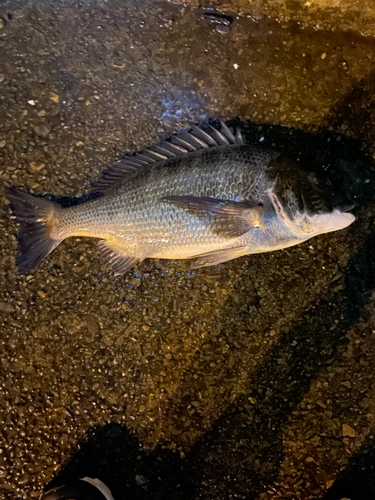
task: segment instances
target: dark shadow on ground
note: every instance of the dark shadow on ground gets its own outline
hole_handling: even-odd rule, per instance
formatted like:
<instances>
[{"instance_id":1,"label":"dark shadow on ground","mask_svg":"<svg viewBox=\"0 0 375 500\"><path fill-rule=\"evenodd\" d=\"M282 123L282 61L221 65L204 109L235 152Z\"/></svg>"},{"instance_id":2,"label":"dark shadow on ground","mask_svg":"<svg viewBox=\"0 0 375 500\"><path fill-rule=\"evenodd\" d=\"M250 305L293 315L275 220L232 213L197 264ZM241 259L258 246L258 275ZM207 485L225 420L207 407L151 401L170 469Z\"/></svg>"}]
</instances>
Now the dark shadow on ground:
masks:
<instances>
[{"instance_id":1,"label":"dark shadow on ground","mask_svg":"<svg viewBox=\"0 0 375 500\"><path fill-rule=\"evenodd\" d=\"M337 282L302 315L293 326L269 352L267 358L249 383L249 389L216 420L211 428L184 457L160 446L151 452L143 450L137 438L125 427L113 424L94 430L52 484L63 481L68 477L74 478L86 475L99 477L111 487L116 500L135 499L155 499L232 498L256 499L261 491L272 485L277 476L283 456L282 441L283 425L309 389L311 382L328 367L340 345L345 342L348 330L355 323L375 286L375 226L367 233L357 253L353 255L341 279L342 287L338 291ZM350 197L354 196L358 207L371 207L374 176L371 162L359 151L358 143L323 132L314 136L280 127L260 127L248 123L242 128L253 143L263 137L262 143L275 146L307 162L319 174L319 164L329 165L328 172L333 185L339 184ZM187 411L183 402L172 410L178 413ZM237 306L229 298L226 309L231 310ZM250 404L249 399L256 397L257 405ZM280 364L280 358L288 361ZM297 337L298 343L291 342Z\"/></svg>"},{"instance_id":2,"label":"dark shadow on ground","mask_svg":"<svg viewBox=\"0 0 375 500\"><path fill-rule=\"evenodd\" d=\"M331 488L327 491L322 500L340 500L343 498L348 498L351 500L373 500L375 497L375 442L372 440L365 444L357 454L350 459L349 465L345 471L341 473Z\"/></svg>"},{"instance_id":3,"label":"dark shadow on ground","mask_svg":"<svg viewBox=\"0 0 375 500\"><path fill-rule=\"evenodd\" d=\"M375 119L375 70L359 82L337 105L333 106L331 112L325 117L325 125L344 131L342 132L352 137L361 139L364 150L373 154L375 153L375 129L374 125Z\"/></svg>"},{"instance_id":4,"label":"dark shadow on ground","mask_svg":"<svg viewBox=\"0 0 375 500\"><path fill-rule=\"evenodd\" d=\"M180 454L174 453L168 449L158 446L151 452L144 451L137 437L127 427L113 423L91 430L86 442L82 444L69 463L49 485L52 487L70 480L86 476L99 478L110 487L115 500L146 500L150 499L161 500L167 499L186 500L193 498L194 486L187 475L186 466L189 462L189 458L181 459Z\"/></svg>"}]
</instances>

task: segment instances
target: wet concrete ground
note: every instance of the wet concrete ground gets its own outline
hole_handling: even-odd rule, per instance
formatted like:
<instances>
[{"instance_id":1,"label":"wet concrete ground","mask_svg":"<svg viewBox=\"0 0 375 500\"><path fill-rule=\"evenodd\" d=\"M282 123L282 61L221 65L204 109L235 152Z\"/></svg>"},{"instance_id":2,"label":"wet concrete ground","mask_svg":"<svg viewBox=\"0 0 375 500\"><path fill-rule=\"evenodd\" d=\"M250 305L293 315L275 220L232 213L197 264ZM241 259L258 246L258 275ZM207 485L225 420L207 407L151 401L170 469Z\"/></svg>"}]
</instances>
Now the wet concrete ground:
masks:
<instances>
[{"instance_id":1,"label":"wet concrete ground","mask_svg":"<svg viewBox=\"0 0 375 500\"><path fill-rule=\"evenodd\" d=\"M116 499L179 498L319 499L374 498L375 360L374 190L375 42L351 32L303 30L296 24L281 25L271 19L235 19L229 32L222 34L197 11L170 4L141 1L50 2L33 0L0 3L0 124L1 190L8 185L28 186L37 192L71 196L85 193L95 175L125 152L145 147L188 124L218 115L241 126L247 140L285 149L342 190L356 203L357 222L345 231L322 236L289 250L238 259L225 265L190 272L188 263L148 260L124 277L115 278L103 271L94 240L74 239L64 242L28 277L19 276L14 263L17 226L2 195L0 227L1 417L0 489L3 500L36 498L47 482L88 474L99 476L111 487Z\"/></svg>"}]
</instances>

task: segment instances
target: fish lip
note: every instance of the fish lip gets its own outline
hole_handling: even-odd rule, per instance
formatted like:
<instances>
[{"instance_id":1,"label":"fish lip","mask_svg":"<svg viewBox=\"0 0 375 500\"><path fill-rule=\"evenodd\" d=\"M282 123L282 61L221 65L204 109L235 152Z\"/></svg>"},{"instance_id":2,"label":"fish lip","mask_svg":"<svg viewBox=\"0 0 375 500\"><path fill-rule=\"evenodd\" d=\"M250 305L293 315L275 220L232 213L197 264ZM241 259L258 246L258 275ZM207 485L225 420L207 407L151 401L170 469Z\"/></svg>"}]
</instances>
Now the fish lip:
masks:
<instances>
[{"instance_id":1,"label":"fish lip","mask_svg":"<svg viewBox=\"0 0 375 500\"><path fill-rule=\"evenodd\" d=\"M334 200L333 204L333 210L337 210L343 212L348 212L354 209L355 208L355 204L344 197L339 197Z\"/></svg>"},{"instance_id":2,"label":"fish lip","mask_svg":"<svg viewBox=\"0 0 375 500\"><path fill-rule=\"evenodd\" d=\"M341 211L340 214L341 216L345 216L346 219L350 220L349 224L348 225L352 224L356 219L355 215L349 212L345 211Z\"/></svg>"},{"instance_id":3,"label":"fish lip","mask_svg":"<svg viewBox=\"0 0 375 500\"><path fill-rule=\"evenodd\" d=\"M347 202L349 203L339 206L341 208L342 212L348 213L349 212L355 208L355 205L352 203L351 203Z\"/></svg>"}]
</instances>

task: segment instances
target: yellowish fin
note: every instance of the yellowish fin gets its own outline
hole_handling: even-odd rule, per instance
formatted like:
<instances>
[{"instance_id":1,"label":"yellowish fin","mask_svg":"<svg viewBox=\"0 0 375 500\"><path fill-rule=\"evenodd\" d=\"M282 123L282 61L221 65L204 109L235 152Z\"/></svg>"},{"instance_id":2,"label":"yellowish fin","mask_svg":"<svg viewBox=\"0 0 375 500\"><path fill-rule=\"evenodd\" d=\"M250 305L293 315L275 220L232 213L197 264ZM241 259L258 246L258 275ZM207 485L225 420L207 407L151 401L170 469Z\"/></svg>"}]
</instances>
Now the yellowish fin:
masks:
<instances>
[{"instance_id":1,"label":"yellowish fin","mask_svg":"<svg viewBox=\"0 0 375 500\"><path fill-rule=\"evenodd\" d=\"M22 191L14 187L6 189L6 195L10 203L12 209L20 224L20 228L18 236L19 246L19 252L17 256L16 261L19 271L23 274L28 274L30 270L39 264L62 240L53 239L51 235L56 217L61 209L59 205L41 197L37 197Z\"/></svg>"}]
</instances>

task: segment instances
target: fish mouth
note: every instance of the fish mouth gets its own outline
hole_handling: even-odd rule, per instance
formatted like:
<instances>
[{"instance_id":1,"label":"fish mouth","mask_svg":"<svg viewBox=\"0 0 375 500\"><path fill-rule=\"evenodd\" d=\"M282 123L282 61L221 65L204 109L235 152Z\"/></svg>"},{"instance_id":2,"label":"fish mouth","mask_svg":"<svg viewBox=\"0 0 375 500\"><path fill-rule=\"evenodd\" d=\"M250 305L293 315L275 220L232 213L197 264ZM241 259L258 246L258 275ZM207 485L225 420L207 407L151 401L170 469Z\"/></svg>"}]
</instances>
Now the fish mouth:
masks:
<instances>
[{"instance_id":1,"label":"fish mouth","mask_svg":"<svg viewBox=\"0 0 375 500\"><path fill-rule=\"evenodd\" d=\"M347 221L347 226L344 227L346 227L356 220L356 217L351 213L347 211L343 211L341 214L343 221Z\"/></svg>"}]
</instances>

